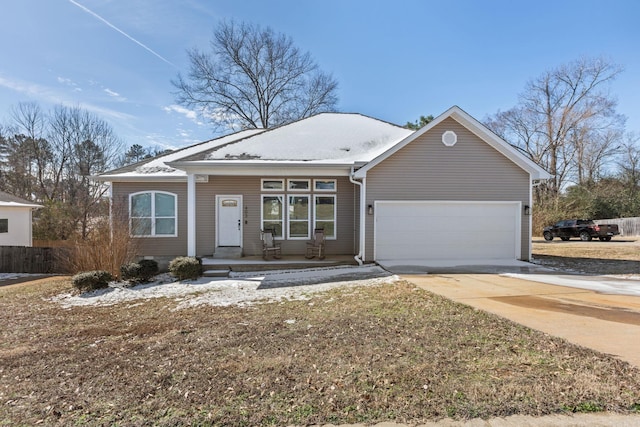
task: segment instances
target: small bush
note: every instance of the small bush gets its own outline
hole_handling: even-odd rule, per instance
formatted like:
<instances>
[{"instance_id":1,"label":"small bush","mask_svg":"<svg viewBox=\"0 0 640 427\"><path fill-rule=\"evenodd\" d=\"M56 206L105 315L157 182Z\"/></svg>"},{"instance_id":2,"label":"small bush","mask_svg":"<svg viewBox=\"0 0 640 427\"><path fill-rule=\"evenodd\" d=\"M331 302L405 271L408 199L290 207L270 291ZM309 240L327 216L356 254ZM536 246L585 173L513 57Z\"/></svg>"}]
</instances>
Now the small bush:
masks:
<instances>
[{"instance_id":1,"label":"small bush","mask_svg":"<svg viewBox=\"0 0 640 427\"><path fill-rule=\"evenodd\" d=\"M202 273L202 266L201 262L198 258L192 257L177 257L170 262L169 267L169 272L175 277L179 280L192 279L197 279Z\"/></svg>"},{"instance_id":2,"label":"small bush","mask_svg":"<svg viewBox=\"0 0 640 427\"><path fill-rule=\"evenodd\" d=\"M108 287L108 283L114 279L110 272L97 270L76 274L72 279L73 284L79 291L87 291L105 288Z\"/></svg>"},{"instance_id":3,"label":"small bush","mask_svg":"<svg viewBox=\"0 0 640 427\"><path fill-rule=\"evenodd\" d=\"M158 262L154 260L150 259L143 259L138 262L142 269L142 275L148 280L158 274L159 270Z\"/></svg>"},{"instance_id":4,"label":"small bush","mask_svg":"<svg viewBox=\"0 0 640 427\"><path fill-rule=\"evenodd\" d=\"M120 267L121 278L131 283L145 283L151 280L158 272L158 263L154 260L144 259L138 262L132 262L125 264Z\"/></svg>"}]
</instances>

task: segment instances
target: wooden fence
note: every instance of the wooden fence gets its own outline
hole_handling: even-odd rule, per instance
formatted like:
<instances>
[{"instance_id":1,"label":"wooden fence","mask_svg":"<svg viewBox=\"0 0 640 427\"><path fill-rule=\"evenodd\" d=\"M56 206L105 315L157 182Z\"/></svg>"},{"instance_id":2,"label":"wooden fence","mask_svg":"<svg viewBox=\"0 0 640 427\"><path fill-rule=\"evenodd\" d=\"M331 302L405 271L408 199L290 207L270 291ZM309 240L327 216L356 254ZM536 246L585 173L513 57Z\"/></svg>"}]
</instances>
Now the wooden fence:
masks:
<instances>
[{"instance_id":1,"label":"wooden fence","mask_svg":"<svg viewBox=\"0 0 640 427\"><path fill-rule=\"evenodd\" d=\"M0 246L0 273L30 273L34 274L61 273L57 261L62 254L63 248L39 247Z\"/></svg>"},{"instance_id":2,"label":"wooden fence","mask_svg":"<svg viewBox=\"0 0 640 427\"><path fill-rule=\"evenodd\" d=\"M594 222L601 224L617 224L620 230L621 236L640 236L640 217L632 217L630 218L625 218L609 219L597 220Z\"/></svg>"}]
</instances>

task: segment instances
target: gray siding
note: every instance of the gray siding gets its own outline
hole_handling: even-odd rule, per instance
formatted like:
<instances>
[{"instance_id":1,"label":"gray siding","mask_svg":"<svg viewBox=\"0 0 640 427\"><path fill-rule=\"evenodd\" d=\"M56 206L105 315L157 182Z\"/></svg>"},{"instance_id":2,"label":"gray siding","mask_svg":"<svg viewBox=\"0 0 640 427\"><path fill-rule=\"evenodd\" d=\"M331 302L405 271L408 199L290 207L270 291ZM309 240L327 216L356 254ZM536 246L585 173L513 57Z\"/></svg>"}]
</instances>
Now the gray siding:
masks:
<instances>
[{"instance_id":1,"label":"gray siding","mask_svg":"<svg viewBox=\"0 0 640 427\"><path fill-rule=\"evenodd\" d=\"M173 257L187 254L187 183L129 183L117 182L113 184L112 192L113 208L116 215L123 215L128 218L129 206L129 194L144 191L166 191L177 195L178 215L177 221L178 229L177 237L154 237L140 238L136 239L138 247L138 255L143 256Z\"/></svg>"},{"instance_id":2,"label":"gray siding","mask_svg":"<svg viewBox=\"0 0 640 427\"><path fill-rule=\"evenodd\" d=\"M261 216L261 178L279 179L285 177L271 176L264 177L246 176L209 176L209 183L196 183L196 255L201 256L210 256L215 252L216 232L216 195L241 195L243 199L243 255L262 255L262 247L260 238ZM129 183L115 182L113 186L114 210L128 215L129 205L129 194L142 191L164 191L175 193L178 199L178 237L156 238L137 238L140 256L174 257L187 254L187 183ZM355 229L357 224L356 203L354 184L350 183L348 177L337 177L337 193L317 192L301 193L274 192L274 194L337 194L337 239L326 241L327 255L355 254L357 234ZM281 241L283 254L288 255L304 254L306 247L306 240ZM298 179L310 179L312 184L314 178L328 179L324 177L303 176Z\"/></svg>"},{"instance_id":3,"label":"gray siding","mask_svg":"<svg viewBox=\"0 0 640 427\"><path fill-rule=\"evenodd\" d=\"M524 205L529 203L529 193L530 183L529 174L468 130L452 118L448 118L367 172L367 195L365 205L372 204L377 200L443 200L466 201L520 201ZM529 234L529 217L522 215L521 259L528 260L530 243ZM366 215L366 260L372 261L374 248L373 216ZM457 135L457 143L451 147L445 146L440 139L446 130L453 130Z\"/></svg>"},{"instance_id":4,"label":"gray siding","mask_svg":"<svg viewBox=\"0 0 640 427\"><path fill-rule=\"evenodd\" d=\"M279 176L228 176L209 176L209 183L196 184L197 200L197 255L202 256L209 256L214 252L216 239L215 232L215 201L216 195L243 195L243 252L245 256L262 255L262 246L260 238L261 221L261 194L267 194L337 194L337 240L326 240L327 255L353 254L355 237L354 186L345 176L337 178L337 193L317 192L261 192L261 179L287 179ZM306 249L306 240L284 240L279 242L285 255L297 255L304 254ZM314 178L321 178L326 179L326 177L301 176L296 179L310 179L312 184Z\"/></svg>"}]
</instances>

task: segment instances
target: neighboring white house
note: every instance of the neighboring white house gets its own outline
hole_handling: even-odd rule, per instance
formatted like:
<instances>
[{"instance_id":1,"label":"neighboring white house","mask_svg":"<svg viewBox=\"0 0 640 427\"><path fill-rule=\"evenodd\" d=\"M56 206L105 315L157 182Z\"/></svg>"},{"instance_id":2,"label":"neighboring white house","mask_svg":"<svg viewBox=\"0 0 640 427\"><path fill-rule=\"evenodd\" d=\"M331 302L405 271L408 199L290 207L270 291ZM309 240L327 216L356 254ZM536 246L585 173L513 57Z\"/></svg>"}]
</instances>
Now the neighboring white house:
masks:
<instances>
[{"instance_id":1,"label":"neighboring white house","mask_svg":"<svg viewBox=\"0 0 640 427\"><path fill-rule=\"evenodd\" d=\"M32 246L32 211L42 206L0 191L0 246Z\"/></svg>"}]
</instances>

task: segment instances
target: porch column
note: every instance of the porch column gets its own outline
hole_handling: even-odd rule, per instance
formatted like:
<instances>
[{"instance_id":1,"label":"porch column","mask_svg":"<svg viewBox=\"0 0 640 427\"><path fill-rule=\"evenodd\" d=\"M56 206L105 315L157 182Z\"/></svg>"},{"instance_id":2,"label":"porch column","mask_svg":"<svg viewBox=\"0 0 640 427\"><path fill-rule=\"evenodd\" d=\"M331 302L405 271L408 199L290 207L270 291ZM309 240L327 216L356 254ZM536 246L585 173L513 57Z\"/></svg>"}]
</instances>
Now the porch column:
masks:
<instances>
[{"instance_id":1,"label":"porch column","mask_svg":"<svg viewBox=\"0 0 640 427\"><path fill-rule=\"evenodd\" d=\"M196 183L195 174L189 173L187 175L187 253L188 256L196 256Z\"/></svg>"}]
</instances>

